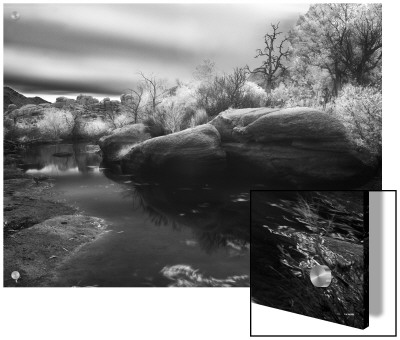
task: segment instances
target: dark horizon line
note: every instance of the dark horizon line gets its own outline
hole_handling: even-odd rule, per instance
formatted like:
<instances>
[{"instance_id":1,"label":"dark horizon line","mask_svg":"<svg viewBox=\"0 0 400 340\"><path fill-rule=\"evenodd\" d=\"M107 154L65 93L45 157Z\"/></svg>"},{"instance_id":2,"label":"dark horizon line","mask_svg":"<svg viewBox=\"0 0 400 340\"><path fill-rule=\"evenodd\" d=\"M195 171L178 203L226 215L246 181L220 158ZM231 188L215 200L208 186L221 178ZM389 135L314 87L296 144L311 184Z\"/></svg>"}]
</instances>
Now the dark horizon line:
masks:
<instances>
[{"instance_id":1,"label":"dark horizon line","mask_svg":"<svg viewBox=\"0 0 400 340\"><path fill-rule=\"evenodd\" d=\"M21 90L17 86L4 83L3 88L7 87L11 89L28 98L34 98L38 97L43 99L42 96L52 96L67 97L71 97L71 99L76 99L76 94L81 95L86 95L94 97L100 97L104 98L111 97L119 97L125 92L123 92L119 94L115 94L95 92L89 92L91 91L85 92L79 91L79 90L75 92L70 92L59 90L59 93L56 89L54 93L48 92L37 91L35 92L29 92Z\"/></svg>"}]
</instances>

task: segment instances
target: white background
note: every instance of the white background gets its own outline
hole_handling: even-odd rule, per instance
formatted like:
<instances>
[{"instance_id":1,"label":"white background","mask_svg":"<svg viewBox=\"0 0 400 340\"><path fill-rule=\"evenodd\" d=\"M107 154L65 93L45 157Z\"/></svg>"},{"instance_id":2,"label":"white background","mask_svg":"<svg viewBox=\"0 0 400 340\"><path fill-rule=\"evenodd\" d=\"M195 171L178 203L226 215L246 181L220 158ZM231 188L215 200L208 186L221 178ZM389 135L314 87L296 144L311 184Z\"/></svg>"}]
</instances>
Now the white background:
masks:
<instances>
[{"instance_id":1,"label":"white background","mask_svg":"<svg viewBox=\"0 0 400 340\"><path fill-rule=\"evenodd\" d=\"M90 289L34 288L17 289L0 288L0 332L2 339L52 339L66 339L70 340L91 339L213 339L250 339L250 303L249 288L177 288L173 289L163 288ZM399 68L399 6L397 1L383 1L384 15L384 45L383 65L384 69L383 88L383 189L399 189L399 130L400 103ZM280 312L274 310L263 321L279 328L279 335L291 330L297 331L296 314L286 313L279 317L273 317ZM323 325L324 334L331 334L336 328L334 324L321 321ZM309 327L317 327L318 321L313 319ZM370 328L376 322L371 317ZM394 252L387 255L393 260ZM272 334L270 327L266 334ZM287 2L305 2L292 0ZM307 317L301 317L304 322ZM347 331L351 328L343 327ZM3 24L0 28L2 34Z\"/></svg>"}]
</instances>

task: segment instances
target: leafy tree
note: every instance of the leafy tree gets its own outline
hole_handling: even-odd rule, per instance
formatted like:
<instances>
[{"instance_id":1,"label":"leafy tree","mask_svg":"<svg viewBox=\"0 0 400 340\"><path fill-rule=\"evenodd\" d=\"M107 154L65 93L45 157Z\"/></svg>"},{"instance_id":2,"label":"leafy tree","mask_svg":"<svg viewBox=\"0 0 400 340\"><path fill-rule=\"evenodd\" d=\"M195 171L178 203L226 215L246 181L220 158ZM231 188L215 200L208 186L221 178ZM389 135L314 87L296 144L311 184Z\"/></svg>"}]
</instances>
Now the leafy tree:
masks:
<instances>
[{"instance_id":1,"label":"leafy tree","mask_svg":"<svg viewBox=\"0 0 400 340\"><path fill-rule=\"evenodd\" d=\"M266 83L266 90L268 94L269 94L275 85L277 80L285 73L286 69L282 61L289 57L289 50L285 48L285 44L288 39L286 37L279 42L279 36L283 32L278 32L279 26L279 22L276 24L271 24L272 29L272 33L265 34L264 39L265 47L262 49L257 49L257 54L254 58L262 57L266 59L263 61L261 66L254 69L255 70L250 71L249 67L246 68L252 73L260 73L264 76Z\"/></svg>"},{"instance_id":2,"label":"leafy tree","mask_svg":"<svg viewBox=\"0 0 400 340\"><path fill-rule=\"evenodd\" d=\"M350 133L355 144L368 148L373 154L380 158L382 150L382 95L380 91L373 87L368 87L354 86L349 84L343 88L335 102L334 110L337 116L345 125Z\"/></svg>"},{"instance_id":3,"label":"leafy tree","mask_svg":"<svg viewBox=\"0 0 400 340\"><path fill-rule=\"evenodd\" d=\"M289 38L292 48L293 55L302 59L305 63L328 71L332 81L332 90L334 97L338 94L343 84L349 82L354 82L360 85L366 85L370 80L370 76L379 65L382 57L382 21L380 4L339 4L320 4L312 5L306 15L300 17L296 26L290 33Z\"/></svg>"}]
</instances>

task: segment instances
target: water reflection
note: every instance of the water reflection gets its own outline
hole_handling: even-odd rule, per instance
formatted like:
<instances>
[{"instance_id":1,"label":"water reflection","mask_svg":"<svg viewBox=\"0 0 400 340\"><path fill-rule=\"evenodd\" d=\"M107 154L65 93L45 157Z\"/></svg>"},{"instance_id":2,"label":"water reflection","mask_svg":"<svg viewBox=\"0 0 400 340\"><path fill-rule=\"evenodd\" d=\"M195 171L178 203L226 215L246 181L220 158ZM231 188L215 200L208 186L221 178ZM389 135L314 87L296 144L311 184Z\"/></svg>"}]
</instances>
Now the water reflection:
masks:
<instances>
[{"instance_id":1,"label":"water reflection","mask_svg":"<svg viewBox=\"0 0 400 340\"><path fill-rule=\"evenodd\" d=\"M64 144L60 145L41 145L26 151L23 156L23 164L19 164L27 172L34 175L54 176L55 190L60 190L67 202L77 205L83 213L105 219L111 225L104 238L86 247L68 265L62 266L58 285L67 286L246 286L249 282L249 194L246 185L238 185L235 181L224 179L207 183L191 183L145 182L120 173L118 167L105 167L101 162L101 158L95 151L94 147L86 144ZM65 157L54 157L55 153L65 153Z\"/></svg>"},{"instance_id":2,"label":"water reflection","mask_svg":"<svg viewBox=\"0 0 400 340\"><path fill-rule=\"evenodd\" d=\"M174 228L188 227L193 229L197 244L206 251L210 252L221 247L230 248L232 253L236 252L239 256L243 252L248 252L249 246L249 233L248 216L250 204L249 203L249 192L242 192L240 188L234 188L227 183L199 184L193 184L189 186L176 186L171 183L137 183L129 181L123 176L116 176L112 171L106 170L105 175L125 185L124 197L132 196L132 203L138 205L150 217L151 221L157 225L170 225Z\"/></svg>"},{"instance_id":3,"label":"water reflection","mask_svg":"<svg viewBox=\"0 0 400 340\"><path fill-rule=\"evenodd\" d=\"M94 148L84 143L79 144L66 144L44 145L36 146L28 149L22 154L24 162L19 166L28 173L36 175L43 174L43 175L60 176L75 174L99 173L99 167L101 160L101 156L95 152L93 152ZM57 154L64 154L67 156L57 156Z\"/></svg>"},{"instance_id":4,"label":"water reflection","mask_svg":"<svg viewBox=\"0 0 400 340\"><path fill-rule=\"evenodd\" d=\"M211 276L207 277L195 270L191 267L186 265L175 265L173 266L167 266L162 269L161 273L172 282L169 286L172 287L241 287L249 285L249 279L248 275L242 275L230 276L226 278L222 279L218 279Z\"/></svg>"}]
</instances>

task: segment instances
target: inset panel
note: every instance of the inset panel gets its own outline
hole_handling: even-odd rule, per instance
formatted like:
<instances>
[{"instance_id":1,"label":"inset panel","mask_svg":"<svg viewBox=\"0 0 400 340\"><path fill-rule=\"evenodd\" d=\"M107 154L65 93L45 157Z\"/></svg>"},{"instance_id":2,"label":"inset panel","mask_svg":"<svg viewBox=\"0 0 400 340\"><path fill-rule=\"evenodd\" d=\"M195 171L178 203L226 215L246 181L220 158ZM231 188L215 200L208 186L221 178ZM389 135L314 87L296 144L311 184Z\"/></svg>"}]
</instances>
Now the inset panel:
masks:
<instances>
[{"instance_id":1,"label":"inset panel","mask_svg":"<svg viewBox=\"0 0 400 340\"><path fill-rule=\"evenodd\" d=\"M251 295L252 301L259 304L332 322L362 329L368 326L368 192L358 191L251 191Z\"/></svg>"}]
</instances>

